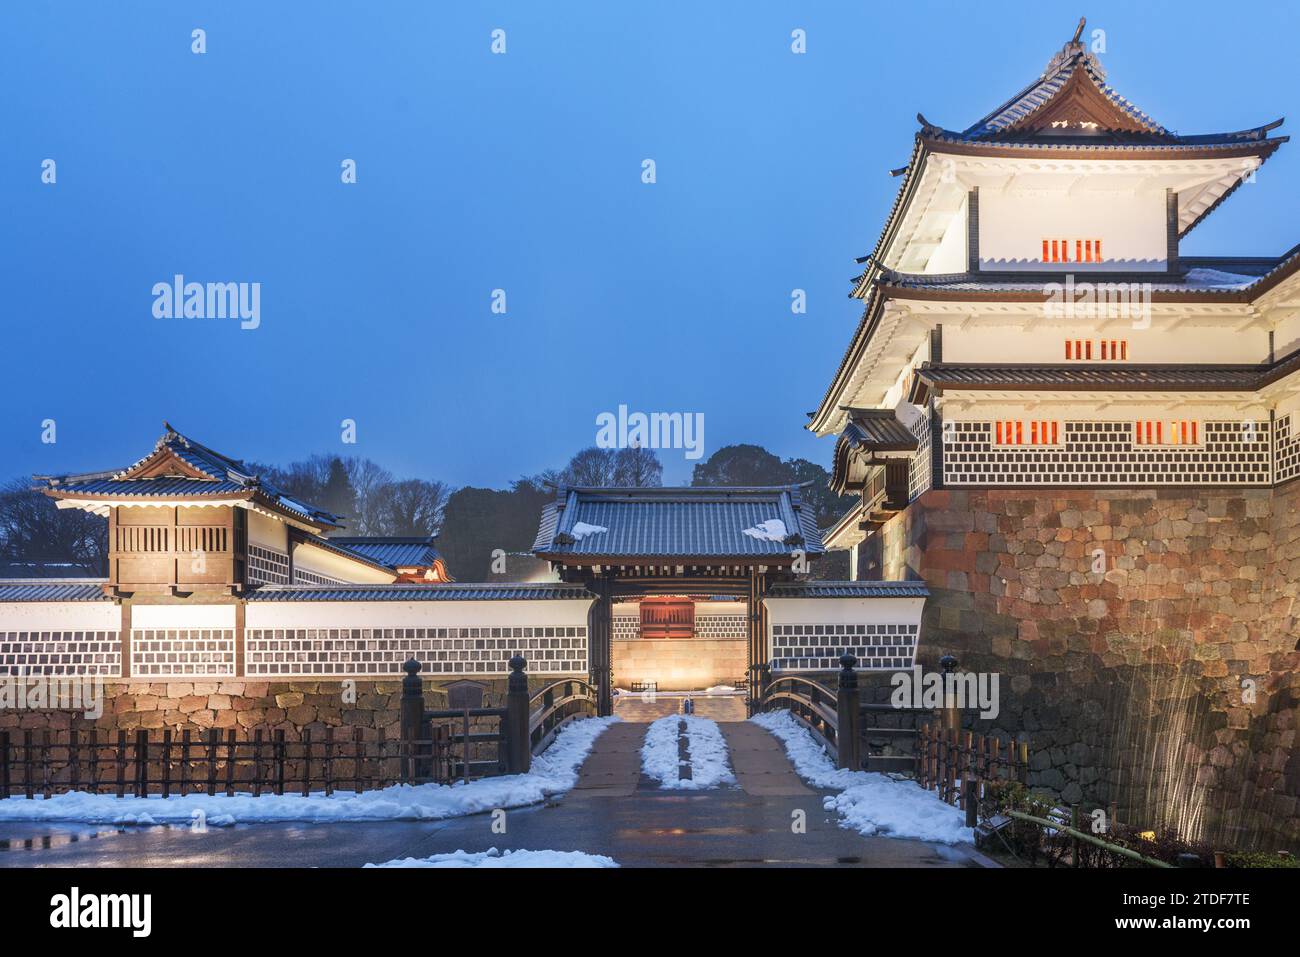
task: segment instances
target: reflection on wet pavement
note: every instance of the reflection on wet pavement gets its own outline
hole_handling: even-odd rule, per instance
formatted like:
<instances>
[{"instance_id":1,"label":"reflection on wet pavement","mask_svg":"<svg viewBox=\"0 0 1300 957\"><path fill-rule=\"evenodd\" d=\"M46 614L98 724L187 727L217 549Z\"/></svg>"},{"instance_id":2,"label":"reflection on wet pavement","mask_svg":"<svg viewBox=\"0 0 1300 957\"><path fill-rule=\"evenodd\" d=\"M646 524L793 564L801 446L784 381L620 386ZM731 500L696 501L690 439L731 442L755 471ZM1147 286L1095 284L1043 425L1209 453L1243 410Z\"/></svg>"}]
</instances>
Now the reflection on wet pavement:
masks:
<instances>
[{"instance_id":1,"label":"reflection on wet pavement","mask_svg":"<svg viewBox=\"0 0 1300 957\"><path fill-rule=\"evenodd\" d=\"M721 724L737 774L738 786L689 793L660 790L641 777L639 752L647 724L618 723L600 737L573 790L541 805L507 811L501 819L489 813L441 821L246 824L197 832L189 826L120 826L0 822L0 867L64 866L355 867L399 858L491 849L572 850L608 855L624 866L688 866L969 867L981 865L968 848L862 835L839 826L838 816L822 806L826 794L808 788L794 773L775 739L749 723Z\"/></svg>"}]
</instances>

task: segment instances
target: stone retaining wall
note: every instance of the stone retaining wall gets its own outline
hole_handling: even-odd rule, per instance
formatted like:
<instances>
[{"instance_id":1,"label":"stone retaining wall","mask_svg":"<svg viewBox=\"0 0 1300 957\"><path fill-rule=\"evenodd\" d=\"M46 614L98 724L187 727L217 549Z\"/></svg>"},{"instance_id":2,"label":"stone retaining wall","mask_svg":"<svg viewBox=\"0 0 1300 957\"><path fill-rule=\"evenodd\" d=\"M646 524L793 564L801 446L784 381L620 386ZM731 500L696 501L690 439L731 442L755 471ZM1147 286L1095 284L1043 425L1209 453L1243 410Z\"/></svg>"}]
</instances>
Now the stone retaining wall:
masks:
<instances>
[{"instance_id":1,"label":"stone retaining wall","mask_svg":"<svg viewBox=\"0 0 1300 957\"><path fill-rule=\"evenodd\" d=\"M295 741L306 727L315 733L327 727L367 729L367 737L383 732L388 738L398 736L401 680L358 679L352 682L353 701L345 701L343 680L268 682L237 680L185 682L104 682L103 715L93 720L69 710L0 709L0 730L48 729L95 728L106 732L165 729L206 734L209 728L247 730L258 728L285 731L288 739ZM483 707L505 707L506 679L480 679L485 688ZM424 681L425 704L428 709L446 708L445 682ZM549 678L530 676L530 689L537 690L554 680Z\"/></svg>"},{"instance_id":2,"label":"stone retaining wall","mask_svg":"<svg viewBox=\"0 0 1300 957\"><path fill-rule=\"evenodd\" d=\"M923 578L932 590L923 619L920 662L933 670L942 654L957 655L962 669L1000 673L1002 712L991 729L1027 733L1031 741L1031 783L1069 802L1119 803L1121 819L1142 824L1171 823L1191 838L1268 848L1300 845L1300 756L1294 747L1300 686L1300 651L1293 603L1300 587L1300 485L1275 490L929 491L883 528L884 578Z\"/></svg>"}]
</instances>

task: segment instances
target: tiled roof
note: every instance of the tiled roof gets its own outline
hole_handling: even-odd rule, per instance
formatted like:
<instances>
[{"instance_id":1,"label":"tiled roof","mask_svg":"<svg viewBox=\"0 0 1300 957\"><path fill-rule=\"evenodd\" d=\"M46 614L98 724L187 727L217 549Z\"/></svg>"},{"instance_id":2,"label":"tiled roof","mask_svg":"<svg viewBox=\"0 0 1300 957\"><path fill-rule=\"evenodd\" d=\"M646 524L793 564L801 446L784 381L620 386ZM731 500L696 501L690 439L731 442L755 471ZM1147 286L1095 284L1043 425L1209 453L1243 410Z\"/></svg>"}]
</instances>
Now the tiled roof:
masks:
<instances>
[{"instance_id":1,"label":"tiled roof","mask_svg":"<svg viewBox=\"0 0 1300 957\"><path fill-rule=\"evenodd\" d=\"M249 591L246 596L248 601L290 602L295 601L327 602L332 601L392 601L397 602L442 601L561 600L578 600L595 598L582 584L548 583L487 583L483 584L383 584L336 586L295 586L263 585Z\"/></svg>"},{"instance_id":2,"label":"tiled roof","mask_svg":"<svg viewBox=\"0 0 1300 957\"><path fill-rule=\"evenodd\" d=\"M898 419L893 409L864 409L856 408L849 410L848 423L841 437L856 448L868 451L915 451L918 447L918 440Z\"/></svg>"},{"instance_id":3,"label":"tiled roof","mask_svg":"<svg viewBox=\"0 0 1300 957\"><path fill-rule=\"evenodd\" d=\"M74 497L78 495L111 498L208 498L226 495L251 495L271 505L319 526L339 527L341 520L337 515L301 502L263 480L241 461L227 457L185 436L165 423L166 431L149 454L128 467L110 471L59 476L37 476L38 487L52 495ZM193 477L174 474L148 475L149 466L156 461L163 461L172 456L199 474Z\"/></svg>"},{"instance_id":4,"label":"tiled roof","mask_svg":"<svg viewBox=\"0 0 1300 957\"><path fill-rule=\"evenodd\" d=\"M68 479L57 478L58 485L46 486L62 493L120 497L142 497L211 496L229 493L233 494L248 491L249 487L246 483L227 480L208 480L171 476L152 478L128 479L102 479L78 480L75 476Z\"/></svg>"},{"instance_id":5,"label":"tiled roof","mask_svg":"<svg viewBox=\"0 0 1300 957\"><path fill-rule=\"evenodd\" d=\"M1105 80L1105 72L1096 56L1084 49L1082 44L1074 42L1069 44L1053 58L1041 76L1006 102L970 126L961 134L963 138L975 139L999 136L1037 112L1061 92L1076 72L1082 70L1086 76L1120 112L1127 116L1151 135L1168 136L1168 131L1108 85Z\"/></svg>"},{"instance_id":6,"label":"tiled roof","mask_svg":"<svg viewBox=\"0 0 1300 957\"><path fill-rule=\"evenodd\" d=\"M1049 283L1062 284L1068 275L1072 277L1074 284L1120 282L1141 286L1153 293L1176 293L1233 294L1243 292L1269 275L1235 273L1206 265L1200 265L1173 277L1164 272L1079 271L1071 273L1038 271L1022 272L987 270L977 273L919 274L882 269L877 272L880 284L890 289L932 290L946 292L996 293L1000 294L1033 293L1047 297Z\"/></svg>"},{"instance_id":7,"label":"tiled roof","mask_svg":"<svg viewBox=\"0 0 1300 957\"><path fill-rule=\"evenodd\" d=\"M832 458L831 489L841 494L849 490L851 462L860 454L874 462L876 453L902 452L915 452L919 445L918 440L898 418L894 409L874 409L854 408L848 410L848 420L836 443Z\"/></svg>"},{"instance_id":8,"label":"tiled roof","mask_svg":"<svg viewBox=\"0 0 1300 957\"><path fill-rule=\"evenodd\" d=\"M0 579L0 602L47 602L64 601L77 602L110 601L101 590L107 579L66 580Z\"/></svg>"},{"instance_id":9,"label":"tiled roof","mask_svg":"<svg viewBox=\"0 0 1300 957\"><path fill-rule=\"evenodd\" d=\"M318 535L306 537L301 540L302 544L316 547L344 558L381 570L391 572L392 568L385 564L347 546L338 543L333 539Z\"/></svg>"},{"instance_id":10,"label":"tiled roof","mask_svg":"<svg viewBox=\"0 0 1300 957\"><path fill-rule=\"evenodd\" d=\"M769 589L765 597L773 598L925 598L930 595L926 584L920 581L806 581L802 582L776 584Z\"/></svg>"},{"instance_id":11,"label":"tiled roof","mask_svg":"<svg viewBox=\"0 0 1300 957\"><path fill-rule=\"evenodd\" d=\"M372 537L344 537L332 536L327 540L332 544L389 568L418 566L423 567L431 566L439 557L434 545L434 537L402 537L394 538Z\"/></svg>"},{"instance_id":12,"label":"tiled roof","mask_svg":"<svg viewBox=\"0 0 1300 957\"><path fill-rule=\"evenodd\" d=\"M954 144L983 145L991 147L1012 147L1044 151L1092 150L1121 152L1125 154L1144 153L1159 154L1192 150L1213 152L1250 147L1270 153L1290 139L1286 136L1268 137L1267 132L1278 125L1277 121L1258 128L1233 132L1182 136L1170 135L1166 138L1154 140L1113 139L1103 140L1081 137L1070 138L1042 136L992 140L972 137L964 133L931 126L926 127L921 134L923 141L930 144Z\"/></svg>"},{"instance_id":13,"label":"tiled roof","mask_svg":"<svg viewBox=\"0 0 1300 957\"><path fill-rule=\"evenodd\" d=\"M561 488L555 502L545 508L533 550L540 555L622 558L753 558L789 556L795 548L812 555L823 551L819 533L810 510L802 506L799 486L742 488ZM774 519L785 528L785 538L771 541Z\"/></svg>"},{"instance_id":14,"label":"tiled roof","mask_svg":"<svg viewBox=\"0 0 1300 957\"><path fill-rule=\"evenodd\" d=\"M1093 391L1116 389L1147 391L1255 391L1269 367L1250 365L1080 365L1062 366L1031 364L938 364L920 367L915 375L927 385L942 389L1070 390Z\"/></svg>"}]
</instances>

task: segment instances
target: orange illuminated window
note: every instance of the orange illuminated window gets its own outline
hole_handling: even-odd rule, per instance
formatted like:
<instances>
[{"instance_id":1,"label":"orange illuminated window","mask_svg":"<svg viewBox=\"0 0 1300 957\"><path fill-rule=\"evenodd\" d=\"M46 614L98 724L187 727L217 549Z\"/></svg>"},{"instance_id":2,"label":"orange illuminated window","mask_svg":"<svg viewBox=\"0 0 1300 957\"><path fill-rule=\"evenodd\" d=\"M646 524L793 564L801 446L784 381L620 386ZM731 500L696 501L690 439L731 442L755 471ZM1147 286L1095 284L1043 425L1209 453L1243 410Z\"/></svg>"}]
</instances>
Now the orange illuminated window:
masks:
<instances>
[{"instance_id":1,"label":"orange illuminated window","mask_svg":"<svg viewBox=\"0 0 1300 957\"><path fill-rule=\"evenodd\" d=\"M1042 238L1042 262L1049 263L1101 263L1101 239L1052 239ZM1073 249L1073 258L1070 257Z\"/></svg>"},{"instance_id":2,"label":"orange illuminated window","mask_svg":"<svg viewBox=\"0 0 1300 957\"><path fill-rule=\"evenodd\" d=\"M1059 440L1059 423L1054 421L1032 420L1027 423L1012 420L995 422L995 445L1056 445Z\"/></svg>"},{"instance_id":3,"label":"orange illuminated window","mask_svg":"<svg viewBox=\"0 0 1300 957\"><path fill-rule=\"evenodd\" d=\"M1101 361L1119 361L1128 359L1127 341L1115 339L1098 340L1097 353ZM1089 361L1093 359L1093 340L1067 339L1065 343L1065 359L1071 361Z\"/></svg>"},{"instance_id":4,"label":"orange illuminated window","mask_svg":"<svg viewBox=\"0 0 1300 957\"><path fill-rule=\"evenodd\" d=\"M1160 420L1144 420L1135 423L1134 432L1135 445L1192 445L1199 444L1199 431L1197 422L1189 420L1164 421Z\"/></svg>"}]
</instances>

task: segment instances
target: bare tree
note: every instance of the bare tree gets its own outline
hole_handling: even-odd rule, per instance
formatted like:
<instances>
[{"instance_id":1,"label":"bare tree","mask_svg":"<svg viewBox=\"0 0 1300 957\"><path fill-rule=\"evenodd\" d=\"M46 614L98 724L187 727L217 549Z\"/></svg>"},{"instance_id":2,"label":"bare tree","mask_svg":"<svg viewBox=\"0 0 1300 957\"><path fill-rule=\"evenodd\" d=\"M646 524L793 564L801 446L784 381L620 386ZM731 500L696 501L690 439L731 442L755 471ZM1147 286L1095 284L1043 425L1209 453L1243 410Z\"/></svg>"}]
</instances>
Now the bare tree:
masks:
<instances>
[{"instance_id":1,"label":"bare tree","mask_svg":"<svg viewBox=\"0 0 1300 957\"><path fill-rule=\"evenodd\" d=\"M58 509L53 501L22 479L17 479L0 489L0 554L6 561L51 564L69 563L86 565L94 574L105 574L107 567L107 523L103 518L79 509Z\"/></svg>"},{"instance_id":2,"label":"bare tree","mask_svg":"<svg viewBox=\"0 0 1300 957\"><path fill-rule=\"evenodd\" d=\"M593 446L580 451L572 457L562 474L565 484L584 487L608 487L615 484L616 464L616 449L604 449Z\"/></svg>"},{"instance_id":3,"label":"bare tree","mask_svg":"<svg viewBox=\"0 0 1300 957\"><path fill-rule=\"evenodd\" d=\"M409 479L386 484L377 491L375 509L379 516L380 528L366 533L398 537L432 536L438 531L451 489L443 482L418 479Z\"/></svg>"},{"instance_id":4,"label":"bare tree","mask_svg":"<svg viewBox=\"0 0 1300 957\"><path fill-rule=\"evenodd\" d=\"M387 534L383 499L383 490L395 482L393 474L368 458L351 457L344 460L356 497L355 513L350 519L348 533L353 535L374 536Z\"/></svg>"},{"instance_id":5,"label":"bare tree","mask_svg":"<svg viewBox=\"0 0 1300 957\"><path fill-rule=\"evenodd\" d=\"M662 487L663 466L656 453L652 450L634 445L618 450L615 456L614 484L623 487Z\"/></svg>"}]
</instances>

